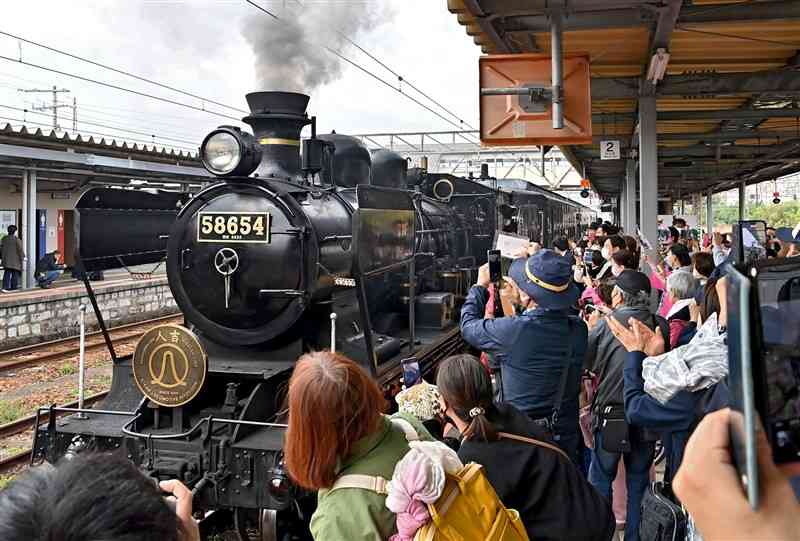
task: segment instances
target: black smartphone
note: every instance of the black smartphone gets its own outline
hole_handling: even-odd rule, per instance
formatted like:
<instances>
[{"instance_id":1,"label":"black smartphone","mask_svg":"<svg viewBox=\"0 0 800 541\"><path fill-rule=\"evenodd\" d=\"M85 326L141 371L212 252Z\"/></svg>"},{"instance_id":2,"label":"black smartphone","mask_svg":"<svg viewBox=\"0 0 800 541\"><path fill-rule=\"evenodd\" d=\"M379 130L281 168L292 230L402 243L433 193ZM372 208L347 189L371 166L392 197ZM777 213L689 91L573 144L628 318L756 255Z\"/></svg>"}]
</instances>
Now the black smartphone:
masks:
<instances>
[{"instance_id":1,"label":"black smartphone","mask_svg":"<svg viewBox=\"0 0 800 541\"><path fill-rule=\"evenodd\" d=\"M499 283L502 279L502 265L501 250L487 250L487 258L489 266L490 280L493 283Z\"/></svg>"},{"instance_id":2,"label":"black smartphone","mask_svg":"<svg viewBox=\"0 0 800 541\"><path fill-rule=\"evenodd\" d=\"M593 249L588 248L584 251L583 256L583 260L584 264L590 265L593 263L593 259L594 251Z\"/></svg>"},{"instance_id":3,"label":"black smartphone","mask_svg":"<svg viewBox=\"0 0 800 541\"><path fill-rule=\"evenodd\" d=\"M800 462L800 361L800 262L794 262L795 258L758 260L748 272L752 280L755 300L753 312L759 314L760 325L756 330L751 348L754 353L754 385L755 405L771 446L774 461L779 465Z\"/></svg>"},{"instance_id":4,"label":"black smartphone","mask_svg":"<svg viewBox=\"0 0 800 541\"><path fill-rule=\"evenodd\" d=\"M416 357L412 357L401 360L402 371L403 375L403 383L406 388L408 388L421 382L422 378L420 367Z\"/></svg>"},{"instance_id":5,"label":"black smartphone","mask_svg":"<svg viewBox=\"0 0 800 541\"><path fill-rule=\"evenodd\" d=\"M756 435L762 426L770 445L774 461L780 465L800 462L800 382L800 261L794 262L792 258L766 260L762 258L749 265L729 270L727 277L729 282L727 295L729 371L728 381L731 393L731 442L733 457L752 507L757 508L759 504L759 488Z\"/></svg>"},{"instance_id":6,"label":"black smartphone","mask_svg":"<svg viewBox=\"0 0 800 541\"><path fill-rule=\"evenodd\" d=\"M756 509L759 504L759 485L757 459L755 385L754 378L753 323L751 319L753 302L751 281L748 276L731 267L727 273L728 353L729 372L728 381L731 396L730 441L732 456L744 489L752 508Z\"/></svg>"}]
</instances>

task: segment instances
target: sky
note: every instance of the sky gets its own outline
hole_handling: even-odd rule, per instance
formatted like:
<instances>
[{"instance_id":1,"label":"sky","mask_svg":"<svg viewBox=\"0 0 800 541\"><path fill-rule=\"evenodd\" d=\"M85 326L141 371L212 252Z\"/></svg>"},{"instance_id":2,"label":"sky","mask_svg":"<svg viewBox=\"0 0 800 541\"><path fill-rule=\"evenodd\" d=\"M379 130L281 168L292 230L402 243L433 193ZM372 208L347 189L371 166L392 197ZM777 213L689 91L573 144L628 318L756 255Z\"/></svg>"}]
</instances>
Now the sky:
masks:
<instances>
[{"instance_id":1,"label":"sky","mask_svg":"<svg viewBox=\"0 0 800 541\"><path fill-rule=\"evenodd\" d=\"M312 91L308 112L318 117L318 131L346 133L451 130L456 127L343 61L332 65L333 57L322 48L326 44L397 87L397 78L343 39L344 34L408 81L441 103L469 124L478 126L477 62L480 51L446 7L446 0L252 0L281 18L277 21L242 0L5 0L0 31L129 72L236 108L247 109L244 94L261 89L260 84L278 85L295 76L292 64L327 70L321 82ZM22 93L18 89L65 88L71 92L59 94L59 104L77 100L78 132L103 135L135 142L155 142L179 149L196 149L205 134L220 124L238 124L234 120L90 83L15 62L21 57L26 62L241 118L241 113L133 79L0 34L0 55L13 60L0 59L0 127L8 123L46 129L52 125L52 112L32 111L31 106L52 104L51 93ZM59 109L59 124L71 132L71 109ZM314 52L309 61L298 58L311 48ZM454 118L427 101L428 105L456 123ZM254 42L262 60L257 72ZM413 94L406 81L401 88Z\"/></svg>"}]
</instances>

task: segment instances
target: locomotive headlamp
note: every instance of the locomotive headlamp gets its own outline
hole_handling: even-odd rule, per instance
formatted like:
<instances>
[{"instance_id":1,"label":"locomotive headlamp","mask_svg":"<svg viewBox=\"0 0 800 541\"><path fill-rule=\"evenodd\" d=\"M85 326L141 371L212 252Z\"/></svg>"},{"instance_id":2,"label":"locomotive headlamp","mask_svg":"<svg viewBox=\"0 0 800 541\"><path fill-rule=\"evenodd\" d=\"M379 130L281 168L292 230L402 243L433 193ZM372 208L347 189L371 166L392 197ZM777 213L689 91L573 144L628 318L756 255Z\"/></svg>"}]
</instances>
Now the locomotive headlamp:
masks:
<instances>
[{"instance_id":1,"label":"locomotive headlamp","mask_svg":"<svg viewBox=\"0 0 800 541\"><path fill-rule=\"evenodd\" d=\"M247 176L255 170L261 161L261 149L252 135L236 127L226 126L221 126L207 135L200 147L200 153L203 165L211 173L218 176Z\"/></svg>"}]
</instances>

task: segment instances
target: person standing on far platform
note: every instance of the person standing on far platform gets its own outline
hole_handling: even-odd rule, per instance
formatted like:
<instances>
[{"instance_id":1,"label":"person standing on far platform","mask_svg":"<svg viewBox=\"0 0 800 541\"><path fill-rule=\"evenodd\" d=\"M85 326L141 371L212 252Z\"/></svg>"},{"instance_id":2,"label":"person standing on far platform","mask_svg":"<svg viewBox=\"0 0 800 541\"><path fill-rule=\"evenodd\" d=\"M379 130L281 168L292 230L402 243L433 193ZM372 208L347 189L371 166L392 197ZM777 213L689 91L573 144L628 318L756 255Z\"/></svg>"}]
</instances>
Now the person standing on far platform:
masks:
<instances>
[{"instance_id":1,"label":"person standing on far platform","mask_svg":"<svg viewBox=\"0 0 800 541\"><path fill-rule=\"evenodd\" d=\"M26 258L22 242L16 235L17 229L16 225L9 225L7 230L9 234L0 241L0 256L4 269L2 289L4 293L21 288L21 274L24 262Z\"/></svg>"}]
</instances>

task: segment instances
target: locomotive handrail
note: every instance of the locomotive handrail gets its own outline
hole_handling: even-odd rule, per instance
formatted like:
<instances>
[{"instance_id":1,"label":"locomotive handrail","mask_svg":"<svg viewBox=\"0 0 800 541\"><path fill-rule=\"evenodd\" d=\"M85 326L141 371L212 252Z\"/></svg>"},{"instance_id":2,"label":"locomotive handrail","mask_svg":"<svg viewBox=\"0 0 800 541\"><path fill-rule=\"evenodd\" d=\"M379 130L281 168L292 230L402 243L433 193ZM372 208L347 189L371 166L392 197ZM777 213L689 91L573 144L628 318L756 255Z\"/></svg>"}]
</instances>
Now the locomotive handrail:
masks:
<instances>
[{"instance_id":1,"label":"locomotive handrail","mask_svg":"<svg viewBox=\"0 0 800 541\"><path fill-rule=\"evenodd\" d=\"M55 407L51 408L39 408L37 412L40 416L43 412L72 413L80 413L84 414L88 413L97 414L123 416L132 416L137 415L136 412L128 412L112 410L106 410L82 408Z\"/></svg>"},{"instance_id":2,"label":"locomotive handrail","mask_svg":"<svg viewBox=\"0 0 800 541\"><path fill-rule=\"evenodd\" d=\"M148 434L135 432L128 428L143 416L139 412L135 417L125 424L121 430L125 435L138 438L163 440L172 439L179 439L189 437L200 429L202 425L210 421L211 417L204 418L202 419L187 431L179 434Z\"/></svg>"},{"instance_id":3,"label":"locomotive handrail","mask_svg":"<svg viewBox=\"0 0 800 541\"><path fill-rule=\"evenodd\" d=\"M362 277L370 277L374 275L382 274L395 269L409 265L413 261L413 257L406 260L399 262L393 263L389 265L372 270L361 273Z\"/></svg>"},{"instance_id":4,"label":"locomotive handrail","mask_svg":"<svg viewBox=\"0 0 800 541\"><path fill-rule=\"evenodd\" d=\"M321 239L320 242L328 242L335 241L352 239L352 235L330 235Z\"/></svg>"},{"instance_id":5,"label":"locomotive handrail","mask_svg":"<svg viewBox=\"0 0 800 541\"><path fill-rule=\"evenodd\" d=\"M259 292L259 296L274 296L297 297L303 297L306 295L306 291L292 289L260 289Z\"/></svg>"},{"instance_id":6,"label":"locomotive handrail","mask_svg":"<svg viewBox=\"0 0 800 541\"><path fill-rule=\"evenodd\" d=\"M205 424L209 424L209 433L214 423L218 423L253 426L268 428L277 428L288 429L287 424L252 421L206 417L202 419L188 430L182 433L174 434L150 434L135 432L129 428L134 423L142 417L141 412L122 427L122 432L129 436L139 438L164 440L185 438L189 437L199 430Z\"/></svg>"},{"instance_id":7,"label":"locomotive handrail","mask_svg":"<svg viewBox=\"0 0 800 541\"><path fill-rule=\"evenodd\" d=\"M215 423L224 423L240 425L253 426L269 428L279 428L288 429L288 424L278 423L273 423L254 421L250 421L233 419L215 418L211 418L210 420L212 424Z\"/></svg>"}]
</instances>

